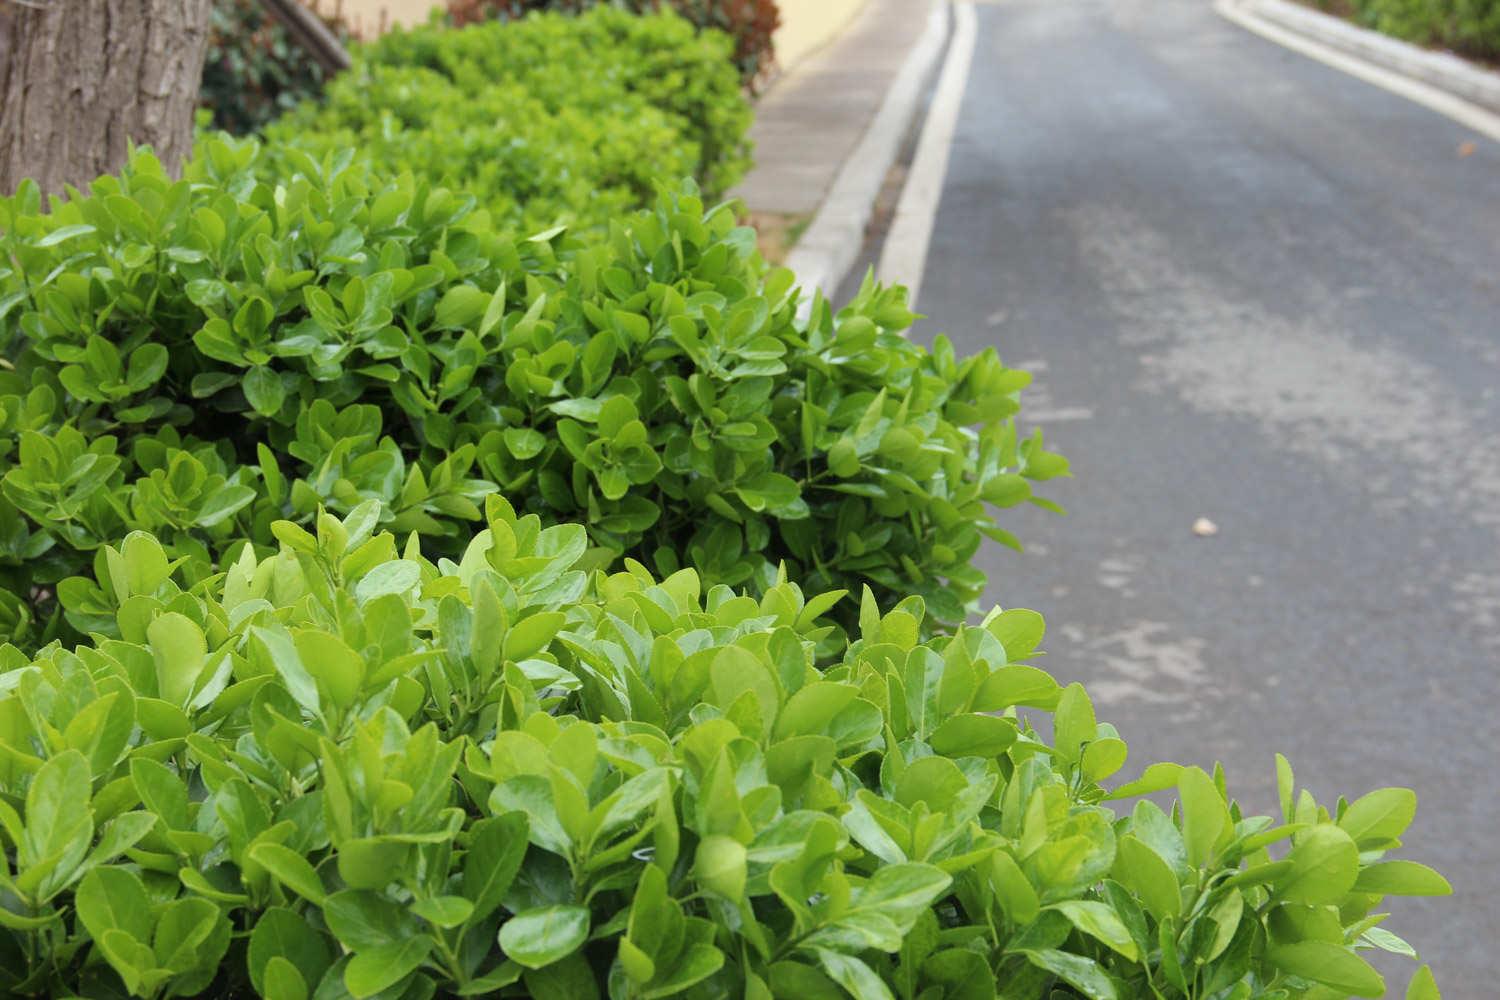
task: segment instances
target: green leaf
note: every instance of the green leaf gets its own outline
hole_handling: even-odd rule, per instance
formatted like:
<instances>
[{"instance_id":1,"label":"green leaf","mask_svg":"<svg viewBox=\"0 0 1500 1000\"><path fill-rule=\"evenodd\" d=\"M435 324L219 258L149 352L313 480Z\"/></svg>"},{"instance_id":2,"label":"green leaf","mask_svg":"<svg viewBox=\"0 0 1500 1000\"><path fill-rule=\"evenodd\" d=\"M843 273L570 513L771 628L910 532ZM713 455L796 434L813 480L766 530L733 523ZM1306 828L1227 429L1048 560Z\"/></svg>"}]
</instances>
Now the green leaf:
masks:
<instances>
[{"instance_id":1,"label":"green leaf","mask_svg":"<svg viewBox=\"0 0 1500 1000\"><path fill-rule=\"evenodd\" d=\"M279 411L285 400L286 392L281 378L277 373L265 366L257 366L250 369L243 378L241 385L247 401L255 411L263 416L273 416Z\"/></svg>"},{"instance_id":2,"label":"green leaf","mask_svg":"<svg viewBox=\"0 0 1500 1000\"><path fill-rule=\"evenodd\" d=\"M1059 753L1069 762L1077 762L1080 758L1082 744L1094 740L1097 734L1097 726L1093 706L1082 684L1073 683L1066 688L1059 699L1055 712L1055 746Z\"/></svg>"},{"instance_id":3,"label":"green leaf","mask_svg":"<svg viewBox=\"0 0 1500 1000\"><path fill-rule=\"evenodd\" d=\"M586 907L571 905L553 905L526 910L510 918L500 927L499 942L508 957L528 969L539 969L561 960L580 948L589 935L590 913Z\"/></svg>"},{"instance_id":4,"label":"green leaf","mask_svg":"<svg viewBox=\"0 0 1500 1000\"><path fill-rule=\"evenodd\" d=\"M1420 896L1443 896L1453 894L1452 886L1440 873L1420 863L1404 860L1393 860L1373 864L1361 869L1353 885L1354 892L1387 895Z\"/></svg>"},{"instance_id":5,"label":"green leaf","mask_svg":"<svg viewBox=\"0 0 1500 1000\"><path fill-rule=\"evenodd\" d=\"M482 820L473 825L469 832L469 844L464 861L462 886L464 895L473 904L474 910L467 923L471 925L486 918L497 908L518 873L527 848L528 833L526 816L518 811Z\"/></svg>"},{"instance_id":6,"label":"green leaf","mask_svg":"<svg viewBox=\"0 0 1500 1000\"><path fill-rule=\"evenodd\" d=\"M1045 621L1041 615L1029 609L1009 609L988 620L986 629L999 640L1004 648L1009 661L1019 661L1030 657L1040 644L1045 634Z\"/></svg>"},{"instance_id":7,"label":"green leaf","mask_svg":"<svg viewBox=\"0 0 1500 1000\"><path fill-rule=\"evenodd\" d=\"M329 700L341 709L347 710L356 703L365 680L366 673L364 660L338 637L318 629L299 629L293 635L294 645L301 662L317 682L320 689L328 694Z\"/></svg>"},{"instance_id":8,"label":"green leaf","mask_svg":"<svg viewBox=\"0 0 1500 1000\"><path fill-rule=\"evenodd\" d=\"M154 619L147 627L147 635L156 669L158 697L174 706L183 706L187 704L204 669L206 657L206 642L202 629L190 619L176 612L167 612Z\"/></svg>"},{"instance_id":9,"label":"green leaf","mask_svg":"<svg viewBox=\"0 0 1500 1000\"><path fill-rule=\"evenodd\" d=\"M1181 907L1181 889L1176 876L1166 861L1136 836L1128 835L1119 838L1117 845L1117 857L1113 872L1114 877L1140 898L1143 905L1159 922L1179 916Z\"/></svg>"},{"instance_id":10,"label":"green leaf","mask_svg":"<svg viewBox=\"0 0 1500 1000\"><path fill-rule=\"evenodd\" d=\"M1341 945L1323 941L1311 940L1270 947L1267 956L1271 963L1286 972L1362 997L1378 997L1384 994L1385 984L1378 972L1352 951Z\"/></svg>"},{"instance_id":11,"label":"green leaf","mask_svg":"<svg viewBox=\"0 0 1500 1000\"><path fill-rule=\"evenodd\" d=\"M72 224L55 227L45 236L35 241L33 245L37 248L49 248L78 236L90 234L96 232L95 227L85 224Z\"/></svg>"},{"instance_id":12,"label":"green leaf","mask_svg":"<svg viewBox=\"0 0 1500 1000\"><path fill-rule=\"evenodd\" d=\"M504 642L504 658L519 661L537 653L553 640L565 622L566 616L559 612L540 612L516 621L506 634Z\"/></svg>"},{"instance_id":13,"label":"green leaf","mask_svg":"<svg viewBox=\"0 0 1500 1000\"><path fill-rule=\"evenodd\" d=\"M894 1000L894 996L884 981L867 965L858 958L825 949L814 949L814 953L824 971L853 997L863 1000Z\"/></svg>"},{"instance_id":14,"label":"green leaf","mask_svg":"<svg viewBox=\"0 0 1500 1000\"><path fill-rule=\"evenodd\" d=\"M229 485L217 491L206 499L198 508L194 523L200 527L211 527L223 523L250 504L256 497L255 490L247 486Z\"/></svg>"},{"instance_id":15,"label":"green leaf","mask_svg":"<svg viewBox=\"0 0 1500 1000\"><path fill-rule=\"evenodd\" d=\"M1048 909L1062 913L1080 931L1094 938L1133 962L1139 960L1139 951L1126 926L1114 909L1106 903L1082 900L1069 900L1050 905Z\"/></svg>"},{"instance_id":16,"label":"green leaf","mask_svg":"<svg viewBox=\"0 0 1500 1000\"><path fill-rule=\"evenodd\" d=\"M542 452L546 445L546 438L539 432L531 428L516 427L503 430L503 437L506 448L515 459L522 461L529 460Z\"/></svg>"},{"instance_id":17,"label":"green leaf","mask_svg":"<svg viewBox=\"0 0 1500 1000\"><path fill-rule=\"evenodd\" d=\"M964 714L951 717L942 722L932 734L929 741L935 751L949 757L979 756L984 757L996 757L1008 750L1018 737L1018 730L1011 720L983 714Z\"/></svg>"},{"instance_id":18,"label":"green leaf","mask_svg":"<svg viewBox=\"0 0 1500 1000\"><path fill-rule=\"evenodd\" d=\"M828 468L838 477L848 479L860 474L861 464L854 442L847 438L842 438L832 446L827 455Z\"/></svg>"},{"instance_id":19,"label":"green leaf","mask_svg":"<svg viewBox=\"0 0 1500 1000\"><path fill-rule=\"evenodd\" d=\"M524 984L531 1000L597 1000L600 996L598 978L582 954L574 954L560 961L539 969L527 969L524 973Z\"/></svg>"},{"instance_id":20,"label":"green leaf","mask_svg":"<svg viewBox=\"0 0 1500 1000\"><path fill-rule=\"evenodd\" d=\"M664 979L642 993L642 1000L663 1000L667 998L680 996L691 987L714 975L724 964L724 954L718 948L705 944L695 944L690 947ZM622 948L630 942L622 940Z\"/></svg>"},{"instance_id":21,"label":"green leaf","mask_svg":"<svg viewBox=\"0 0 1500 1000\"><path fill-rule=\"evenodd\" d=\"M1183 769L1181 765L1168 762L1157 762L1148 766L1136 780L1122 784L1105 796L1106 801L1151 794L1177 786Z\"/></svg>"},{"instance_id":22,"label":"green leaf","mask_svg":"<svg viewBox=\"0 0 1500 1000\"><path fill-rule=\"evenodd\" d=\"M417 935L401 941L360 950L353 955L344 971L344 984L357 997L369 997L399 983L418 968L431 950L432 940L423 935Z\"/></svg>"},{"instance_id":23,"label":"green leaf","mask_svg":"<svg viewBox=\"0 0 1500 1000\"><path fill-rule=\"evenodd\" d=\"M200 966L215 967L223 951L208 945L217 925L221 925L223 941L227 947L229 929L227 921L215 903L200 897L187 897L172 901L161 910L153 938L153 948L157 967L178 974L187 973Z\"/></svg>"},{"instance_id":24,"label":"green leaf","mask_svg":"<svg viewBox=\"0 0 1500 1000\"><path fill-rule=\"evenodd\" d=\"M738 901L743 897L747 873L747 851L743 845L729 837L716 834L701 839L697 852L693 872L700 885L732 901Z\"/></svg>"},{"instance_id":25,"label":"green leaf","mask_svg":"<svg viewBox=\"0 0 1500 1000\"><path fill-rule=\"evenodd\" d=\"M413 913L440 928L449 929L463 925L471 920L475 908L467 898L456 896L436 896L414 902L411 907Z\"/></svg>"},{"instance_id":26,"label":"green leaf","mask_svg":"<svg viewBox=\"0 0 1500 1000\"><path fill-rule=\"evenodd\" d=\"M87 759L78 750L68 750L48 760L36 773L26 794L24 840L17 845L22 869L46 861L54 865L64 860L66 855L74 853L73 863L81 860L93 831L92 816L89 806L91 795L91 772Z\"/></svg>"},{"instance_id":27,"label":"green leaf","mask_svg":"<svg viewBox=\"0 0 1500 1000\"><path fill-rule=\"evenodd\" d=\"M407 560L394 560L375 567L356 583L354 590L355 596L361 605L368 603L376 598L387 594L406 595L420 582L421 572L417 564Z\"/></svg>"},{"instance_id":28,"label":"green leaf","mask_svg":"<svg viewBox=\"0 0 1500 1000\"><path fill-rule=\"evenodd\" d=\"M1352 838L1343 830L1331 824L1323 824L1306 831L1298 837L1286 858L1292 865L1290 871L1274 884L1276 897L1283 902L1314 904L1339 904L1354 886L1359 872L1359 852Z\"/></svg>"},{"instance_id":29,"label":"green leaf","mask_svg":"<svg viewBox=\"0 0 1500 1000\"><path fill-rule=\"evenodd\" d=\"M1052 973L1078 990L1091 1000L1118 1000L1119 994L1113 982L1095 960L1053 949L1040 949L1023 952L1028 961L1039 968Z\"/></svg>"},{"instance_id":30,"label":"green leaf","mask_svg":"<svg viewBox=\"0 0 1500 1000\"><path fill-rule=\"evenodd\" d=\"M1441 995L1429 966L1424 965L1419 968L1410 981L1406 994L1406 1000L1441 1000Z\"/></svg>"},{"instance_id":31,"label":"green leaf","mask_svg":"<svg viewBox=\"0 0 1500 1000\"><path fill-rule=\"evenodd\" d=\"M79 918L92 937L100 940L108 930L119 930L143 945L150 941L153 924L151 905L144 886L139 877L127 869L102 865L88 872L78 885L73 901Z\"/></svg>"},{"instance_id":32,"label":"green leaf","mask_svg":"<svg viewBox=\"0 0 1500 1000\"><path fill-rule=\"evenodd\" d=\"M181 779L166 766L150 759L138 757L130 761L131 777L143 804L162 821L167 830L190 830L190 815L188 789Z\"/></svg>"},{"instance_id":33,"label":"green leaf","mask_svg":"<svg viewBox=\"0 0 1500 1000\"><path fill-rule=\"evenodd\" d=\"M472 328L485 314L490 302L491 296L471 285L460 284L449 288L438 303L436 310L436 322L438 327L451 329L464 328Z\"/></svg>"},{"instance_id":34,"label":"green leaf","mask_svg":"<svg viewBox=\"0 0 1500 1000\"><path fill-rule=\"evenodd\" d=\"M1230 821L1228 807L1212 779L1201 768L1186 768L1179 774L1178 787L1183 817L1182 823L1188 863L1195 867L1205 867L1216 854L1220 842L1229 833Z\"/></svg>"},{"instance_id":35,"label":"green leaf","mask_svg":"<svg viewBox=\"0 0 1500 1000\"><path fill-rule=\"evenodd\" d=\"M1376 846L1398 839L1414 819L1417 805L1416 793L1407 788L1384 788L1370 793L1354 801L1339 819L1337 824L1358 844Z\"/></svg>"},{"instance_id":36,"label":"green leaf","mask_svg":"<svg viewBox=\"0 0 1500 1000\"><path fill-rule=\"evenodd\" d=\"M261 984L257 989L266 1000L306 1000L309 994L306 980L294 964L279 956L273 956L267 963L262 975Z\"/></svg>"},{"instance_id":37,"label":"green leaf","mask_svg":"<svg viewBox=\"0 0 1500 1000\"><path fill-rule=\"evenodd\" d=\"M262 842L251 847L250 857L274 876L278 881L309 901L320 906L325 904L327 895L316 872L306 859L292 849L278 843Z\"/></svg>"},{"instance_id":38,"label":"green leaf","mask_svg":"<svg viewBox=\"0 0 1500 1000\"><path fill-rule=\"evenodd\" d=\"M1008 918L1013 924L1023 927L1030 924L1036 919L1040 909L1040 902L1035 889L1010 854L1003 850L998 850L992 855L990 879L996 895Z\"/></svg>"},{"instance_id":39,"label":"green leaf","mask_svg":"<svg viewBox=\"0 0 1500 1000\"><path fill-rule=\"evenodd\" d=\"M316 930L301 916L288 908L270 907L263 912L251 933L247 953L247 965L252 984L263 995L269 993L266 983L271 963L277 960L290 964L304 984L319 982L331 963L333 957L324 934Z\"/></svg>"}]
</instances>

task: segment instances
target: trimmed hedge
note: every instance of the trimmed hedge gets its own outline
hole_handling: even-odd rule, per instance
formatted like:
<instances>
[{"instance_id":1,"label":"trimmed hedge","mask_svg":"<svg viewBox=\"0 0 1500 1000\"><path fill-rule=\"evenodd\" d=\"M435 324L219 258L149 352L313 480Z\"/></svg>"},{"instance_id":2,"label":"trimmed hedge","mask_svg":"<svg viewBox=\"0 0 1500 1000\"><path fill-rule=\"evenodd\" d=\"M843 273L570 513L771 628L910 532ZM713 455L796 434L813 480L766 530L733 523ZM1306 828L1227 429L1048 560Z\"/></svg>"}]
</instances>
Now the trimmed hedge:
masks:
<instances>
[{"instance_id":1,"label":"trimmed hedge","mask_svg":"<svg viewBox=\"0 0 1500 1000\"><path fill-rule=\"evenodd\" d=\"M721 30L735 40L734 59L745 85L753 88L775 62L774 33L781 22L776 0L612 0L613 5L638 13L661 10L665 6L691 21L697 27ZM493 19L515 19L540 10L576 13L597 6L601 0L447 0L446 19L455 25L466 25Z\"/></svg>"},{"instance_id":2,"label":"trimmed hedge","mask_svg":"<svg viewBox=\"0 0 1500 1000\"><path fill-rule=\"evenodd\" d=\"M382 523L401 533L419 531L430 556L460 552L488 494L501 490L523 509L585 523L600 560L627 553L664 575L692 565L706 581L765 591L781 566L812 590L874 590L883 603L921 594L935 620L954 623L976 602L986 578L968 563L985 535L1012 542L987 509L1031 500L1031 482L1067 473L1066 461L1046 451L1039 433L1018 440L1014 417L1028 374L1004 368L993 351L961 360L941 337L931 353L900 336L911 320L902 290L870 286L837 314L818 298L803 321L792 274L767 266L728 205L707 210L691 188L663 195L656 209L615 223L607 238L584 241L556 231L520 241L500 234L471 200L410 177L385 180L347 157L319 163L286 149L273 169L256 143L209 140L175 183L145 151L122 172L42 215L33 187L0 204L0 316L11 366L0 378L0 622L22 645L105 629L110 616L71 581L131 530L152 531L197 580L209 577L232 539L272 546L270 524L283 517L310 524L321 506L344 515L370 498L382 501Z\"/></svg>"},{"instance_id":3,"label":"trimmed hedge","mask_svg":"<svg viewBox=\"0 0 1500 1000\"><path fill-rule=\"evenodd\" d=\"M1385 986L1360 949L1406 949L1373 912L1385 895L1448 893L1443 877L1413 861L1387 860L1416 808L1411 792L1385 788L1331 810L1319 806L1278 759L1282 820L1242 816L1217 774L1160 763L1112 792L1102 784L1124 765L1127 748L1079 688L1024 664L1043 635L1034 612L997 612L949 637L922 642L923 602L912 597L884 614L866 592L856 639L820 662L814 650L833 633L818 617L835 599L781 581L756 601L682 571L660 581L634 563L620 573L585 572L589 537L580 525L545 526L491 495L486 527L455 562L434 563L383 533L375 501L308 531L284 521L273 526L281 552L261 559L246 547L220 578L195 584L146 533L104 549L97 585L121 638L29 656L0 649L0 984L9 996L532 997L536 1000L678 997L949 999L1377 996ZM1170 815L1147 800L1120 816L1105 803L1164 789L1178 798ZM1032 716L1050 717L1050 741L1030 726ZM1424 969L1412 995L1437 996Z\"/></svg>"},{"instance_id":4,"label":"trimmed hedge","mask_svg":"<svg viewBox=\"0 0 1500 1000\"><path fill-rule=\"evenodd\" d=\"M717 31L699 32L671 12L643 17L604 7L576 17L548 14L454 30L435 25L391 33L354 51L355 66L329 83L323 101L309 101L265 129L273 143L297 146L317 157L355 147L388 175L410 170L419 180L459 187L478 198L501 228L526 235L560 224L602 231L613 218L651 203L657 178L693 176L711 195L729 189L749 165L748 127L752 116L730 60L730 39Z\"/></svg>"}]
</instances>

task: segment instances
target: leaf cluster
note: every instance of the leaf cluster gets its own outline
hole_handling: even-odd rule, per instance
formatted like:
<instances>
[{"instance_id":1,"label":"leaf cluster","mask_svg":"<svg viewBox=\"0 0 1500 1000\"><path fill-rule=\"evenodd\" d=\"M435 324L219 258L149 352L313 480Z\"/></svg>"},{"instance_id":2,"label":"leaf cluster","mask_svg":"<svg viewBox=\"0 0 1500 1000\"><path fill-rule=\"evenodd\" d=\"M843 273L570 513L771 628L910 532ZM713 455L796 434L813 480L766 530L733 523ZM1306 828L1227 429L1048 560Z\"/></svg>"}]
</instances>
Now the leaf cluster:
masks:
<instances>
[{"instance_id":1,"label":"leaf cluster","mask_svg":"<svg viewBox=\"0 0 1500 1000\"><path fill-rule=\"evenodd\" d=\"M314 532L278 521L274 556L245 549L222 575L193 582L145 532L107 548L95 584L113 605L117 637L35 654L0 648L0 989L12 996L531 997L542 1000L608 997L1090 1000L1379 996L1385 985L1361 952L1412 949L1381 926L1383 896L1449 892L1442 877L1415 862L1389 859L1416 808L1410 791L1389 788L1325 809L1278 763L1282 819L1241 815L1220 773L1159 763L1110 791L1127 749L1082 690L1029 665L1044 632L1039 615L1014 609L926 641L920 597L883 611L866 590L856 635L820 657L834 631L820 616L839 598L779 580L758 598L704 585L691 569L660 579L632 561L616 574L588 568L588 535L579 525L546 526L491 495L484 528L455 560L431 561L379 528L378 502L317 519ZM1157 791L1176 801L1116 814L1110 802ZM1408 996L1438 996L1424 969Z\"/></svg>"},{"instance_id":2,"label":"leaf cluster","mask_svg":"<svg viewBox=\"0 0 1500 1000\"><path fill-rule=\"evenodd\" d=\"M585 524L597 560L628 553L663 576L692 565L706 582L765 590L781 564L809 590L873 588L883 602L918 593L935 621L957 622L985 585L968 561L985 536L1014 541L993 522L991 508L1032 500L1031 483L1068 471L1036 434L1018 439L1014 419L1028 374L1005 368L993 351L960 360L942 337L930 352L900 335L912 319L901 289L869 285L837 314L820 298L806 304L787 270L768 268L729 204L707 209L691 186L662 194L655 209L613 223L607 236L580 239L555 230L520 241L498 232L471 199L405 175L388 180L360 162L215 139L172 181L148 153L43 215L33 187L0 204L0 326L12 364L0 381L0 626L22 646L109 627L107 609L79 576L131 531L151 531L195 580L214 573L233 542L274 547L273 521L310 524L321 507L344 516L369 499L380 500L383 526L420 533L429 556L460 552L480 516L484 497L500 489L522 509ZM258 179L267 154L297 161L301 170L273 186Z\"/></svg>"}]
</instances>

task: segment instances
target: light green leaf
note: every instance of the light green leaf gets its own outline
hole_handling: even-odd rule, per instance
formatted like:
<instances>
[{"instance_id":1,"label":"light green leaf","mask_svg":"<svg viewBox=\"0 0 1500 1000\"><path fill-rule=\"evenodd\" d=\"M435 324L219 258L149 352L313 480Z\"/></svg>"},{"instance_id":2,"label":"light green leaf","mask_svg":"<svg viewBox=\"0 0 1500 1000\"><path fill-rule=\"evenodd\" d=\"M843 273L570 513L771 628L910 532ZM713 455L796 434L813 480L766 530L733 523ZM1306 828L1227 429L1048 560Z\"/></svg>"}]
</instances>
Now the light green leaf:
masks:
<instances>
[{"instance_id":1,"label":"light green leaf","mask_svg":"<svg viewBox=\"0 0 1500 1000\"><path fill-rule=\"evenodd\" d=\"M1266 956L1276 966L1289 973L1362 997L1378 997L1384 995L1385 983L1377 971L1347 947L1325 941L1309 940L1271 947Z\"/></svg>"},{"instance_id":2,"label":"light green leaf","mask_svg":"<svg viewBox=\"0 0 1500 1000\"><path fill-rule=\"evenodd\" d=\"M1068 900L1051 905L1047 908L1062 913L1078 930L1094 938L1133 962L1139 960L1139 951L1126 926L1113 908L1103 902L1080 900Z\"/></svg>"},{"instance_id":3,"label":"light green leaf","mask_svg":"<svg viewBox=\"0 0 1500 1000\"><path fill-rule=\"evenodd\" d=\"M1321 824L1301 834L1285 859L1293 864L1291 870L1274 884L1276 897L1281 901L1311 904L1338 904L1354 886L1359 872L1359 852L1352 838L1343 830L1331 824Z\"/></svg>"},{"instance_id":4,"label":"light green leaf","mask_svg":"<svg viewBox=\"0 0 1500 1000\"><path fill-rule=\"evenodd\" d=\"M561 960L574 952L586 941L590 926L589 908L575 905L555 905L530 909L517 914L501 925L498 941L508 957L528 969L539 969Z\"/></svg>"},{"instance_id":5,"label":"light green leaf","mask_svg":"<svg viewBox=\"0 0 1500 1000\"><path fill-rule=\"evenodd\" d=\"M187 704L205 665L207 649L205 636L201 628L189 618L176 612L167 612L154 619L147 627L147 635L155 665L159 697L173 705L182 706Z\"/></svg>"},{"instance_id":6,"label":"light green leaf","mask_svg":"<svg viewBox=\"0 0 1500 1000\"><path fill-rule=\"evenodd\" d=\"M1370 865L1360 870L1353 886L1355 892L1387 895L1418 896L1440 896L1451 895L1453 891L1451 884L1438 872L1420 863L1404 860L1393 860Z\"/></svg>"}]
</instances>

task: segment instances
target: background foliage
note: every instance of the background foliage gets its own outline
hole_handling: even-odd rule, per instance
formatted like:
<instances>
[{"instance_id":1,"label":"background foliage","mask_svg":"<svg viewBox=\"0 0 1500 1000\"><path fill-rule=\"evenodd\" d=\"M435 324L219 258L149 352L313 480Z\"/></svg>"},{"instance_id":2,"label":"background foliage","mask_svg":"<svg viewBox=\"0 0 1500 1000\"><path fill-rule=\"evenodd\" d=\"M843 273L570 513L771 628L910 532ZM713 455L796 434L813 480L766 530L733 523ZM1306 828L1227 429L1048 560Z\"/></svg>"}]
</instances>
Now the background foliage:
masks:
<instances>
[{"instance_id":1,"label":"background foliage","mask_svg":"<svg viewBox=\"0 0 1500 1000\"><path fill-rule=\"evenodd\" d=\"M1331 0L1316 0L1322 8L1336 7L1353 10L1356 19L1377 30L1421 44L1446 47L1461 53L1491 60L1500 59L1500 0Z\"/></svg>"},{"instance_id":2,"label":"background foliage","mask_svg":"<svg viewBox=\"0 0 1500 1000\"><path fill-rule=\"evenodd\" d=\"M288 31L255 0L214 0L211 8L210 37L204 63L199 102L209 114L209 126L238 135L253 132L302 101L320 94L326 80L321 66L300 49ZM343 33L338 21L325 19L333 30Z\"/></svg>"},{"instance_id":3,"label":"background foliage","mask_svg":"<svg viewBox=\"0 0 1500 1000\"><path fill-rule=\"evenodd\" d=\"M447 15L451 24L466 25L493 19L510 20L525 16L528 12L546 10L576 13L603 4L638 13L652 12L666 8L674 10L700 29L708 28L724 32L734 40L733 58L745 85L753 87L774 65L774 33L781 20L776 0L666 0L567 0L448 0Z\"/></svg>"},{"instance_id":4,"label":"background foliage","mask_svg":"<svg viewBox=\"0 0 1500 1000\"><path fill-rule=\"evenodd\" d=\"M672 13L640 17L605 7L574 17L546 13L514 23L491 22L456 31L435 24L409 31L394 31L354 50L355 66L330 83L323 101L309 101L265 130L274 143L298 146L317 155L352 147L390 174L408 170L427 182L454 185L475 196L500 225L528 234L558 224L600 229L612 218L651 202L656 178L694 176L711 195L731 187L749 166L748 128L752 115L728 59L729 39L718 32L700 32Z\"/></svg>"}]
</instances>

